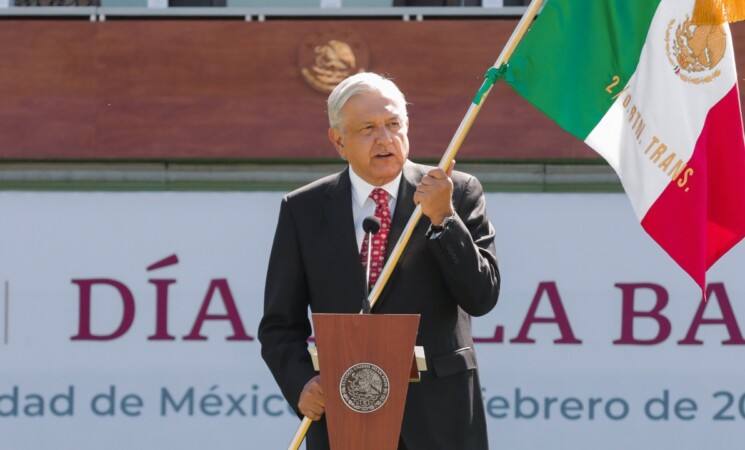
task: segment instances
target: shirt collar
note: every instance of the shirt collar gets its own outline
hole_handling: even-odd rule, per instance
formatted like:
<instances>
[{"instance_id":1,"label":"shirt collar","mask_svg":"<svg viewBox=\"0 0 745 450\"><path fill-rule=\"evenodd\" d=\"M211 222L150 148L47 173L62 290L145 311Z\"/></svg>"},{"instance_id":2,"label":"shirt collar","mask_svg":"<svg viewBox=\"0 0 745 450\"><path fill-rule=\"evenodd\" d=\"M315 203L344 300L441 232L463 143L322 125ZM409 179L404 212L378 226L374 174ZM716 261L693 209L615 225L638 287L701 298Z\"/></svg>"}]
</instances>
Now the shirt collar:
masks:
<instances>
[{"instance_id":1,"label":"shirt collar","mask_svg":"<svg viewBox=\"0 0 745 450\"><path fill-rule=\"evenodd\" d=\"M352 187L352 194L353 200L358 207L362 207L367 199L375 188L379 187L385 190L390 198L396 199L401 181L402 172L390 182L382 186L374 186L368 183L356 174L351 166L349 166L349 174Z\"/></svg>"}]
</instances>

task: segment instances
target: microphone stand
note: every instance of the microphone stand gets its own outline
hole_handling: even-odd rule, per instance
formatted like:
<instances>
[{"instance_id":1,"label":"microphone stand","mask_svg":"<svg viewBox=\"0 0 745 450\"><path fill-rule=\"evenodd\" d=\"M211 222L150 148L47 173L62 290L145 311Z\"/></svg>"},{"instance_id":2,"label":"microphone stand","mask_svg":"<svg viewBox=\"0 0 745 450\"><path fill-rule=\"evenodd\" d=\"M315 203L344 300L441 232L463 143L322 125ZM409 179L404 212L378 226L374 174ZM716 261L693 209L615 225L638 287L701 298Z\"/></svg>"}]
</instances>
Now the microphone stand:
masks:
<instances>
[{"instance_id":1,"label":"microphone stand","mask_svg":"<svg viewBox=\"0 0 745 450\"><path fill-rule=\"evenodd\" d=\"M369 216L364 219L362 224L363 230L366 234L367 242L367 256L365 282L365 293L362 305L362 314L371 314L371 304L369 298L370 289L369 282L371 269L372 241L372 235L376 233L380 230L380 219L374 216Z\"/></svg>"},{"instance_id":2,"label":"microphone stand","mask_svg":"<svg viewBox=\"0 0 745 450\"><path fill-rule=\"evenodd\" d=\"M369 229L366 233L367 241L368 245L367 246L368 251L367 254L366 270L365 281L365 295L362 302L362 314L371 314L371 306L370 301L368 297L370 292L369 281L371 269L370 267L371 263L372 245L372 239L373 231Z\"/></svg>"}]
</instances>

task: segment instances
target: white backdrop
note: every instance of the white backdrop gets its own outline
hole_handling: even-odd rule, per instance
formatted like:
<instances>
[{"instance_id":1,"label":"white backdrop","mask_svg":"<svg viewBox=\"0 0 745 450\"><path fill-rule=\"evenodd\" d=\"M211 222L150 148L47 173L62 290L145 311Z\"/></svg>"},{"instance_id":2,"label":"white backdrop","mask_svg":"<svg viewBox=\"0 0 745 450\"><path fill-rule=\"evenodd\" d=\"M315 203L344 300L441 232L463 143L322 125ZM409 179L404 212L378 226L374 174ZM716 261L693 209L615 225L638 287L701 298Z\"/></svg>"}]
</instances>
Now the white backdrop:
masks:
<instances>
[{"instance_id":1,"label":"white backdrop","mask_svg":"<svg viewBox=\"0 0 745 450\"><path fill-rule=\"evenodd\" d=\"M0 450L200 449L285 449L299 421L290 413L262 360L255 336L261 313L265 271L281 193L3 193L0 201ZM702 314L698 287L644 234L623 194L488 194L488 211L497 231L497 247L503 279L502 297L494 312L474 321L492 448L512 450L559 449L741 449L745 436L745 362L741 326L745 324L745 250L741 243L709 272L711 295Z\"/></svg>"}]
</instances>

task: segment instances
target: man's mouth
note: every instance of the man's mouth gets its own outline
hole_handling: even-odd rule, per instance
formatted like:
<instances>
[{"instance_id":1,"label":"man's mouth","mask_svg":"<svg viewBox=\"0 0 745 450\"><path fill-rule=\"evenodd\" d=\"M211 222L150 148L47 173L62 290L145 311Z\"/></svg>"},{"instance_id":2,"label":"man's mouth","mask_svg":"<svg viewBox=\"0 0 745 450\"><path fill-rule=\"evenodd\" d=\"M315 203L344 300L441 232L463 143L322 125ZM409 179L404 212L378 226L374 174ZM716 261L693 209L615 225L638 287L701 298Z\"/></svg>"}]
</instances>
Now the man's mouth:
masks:
<instances>
[{"instance_id":1,"label":"man's mouth","mask_svg":"<svg viewBox=\"0 0 745 450\"><path fill-rule=\"evenodd\" d=\"M382 153L375 156L377 158L385 158L392 157L393 155L393 154L389 152L387 153Z\"/></svg>"}]
</instances>

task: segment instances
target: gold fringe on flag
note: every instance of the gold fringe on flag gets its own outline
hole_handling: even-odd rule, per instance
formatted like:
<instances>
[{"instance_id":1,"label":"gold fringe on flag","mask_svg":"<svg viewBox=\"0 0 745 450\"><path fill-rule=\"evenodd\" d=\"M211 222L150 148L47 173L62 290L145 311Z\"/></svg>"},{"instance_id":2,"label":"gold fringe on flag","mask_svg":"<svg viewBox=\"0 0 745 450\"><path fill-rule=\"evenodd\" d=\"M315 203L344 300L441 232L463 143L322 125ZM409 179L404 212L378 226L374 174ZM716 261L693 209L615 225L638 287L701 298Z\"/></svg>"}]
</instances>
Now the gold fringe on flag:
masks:
<instances>
[{"instance_id":1,"label":"gold fringe on flag","mask_svg":"<svg viewBox=\"0 0 745 450\"><path fill-rule=\"evenodd\" d=\"M738 21L745 20L745 0L696 0L692 17L692 23L696 25L720 25L727 22L731 23Z\"/></svg>"}]
</instances>

